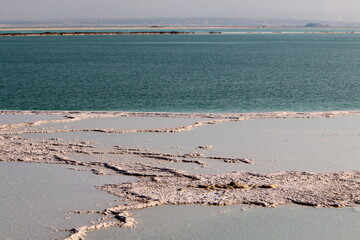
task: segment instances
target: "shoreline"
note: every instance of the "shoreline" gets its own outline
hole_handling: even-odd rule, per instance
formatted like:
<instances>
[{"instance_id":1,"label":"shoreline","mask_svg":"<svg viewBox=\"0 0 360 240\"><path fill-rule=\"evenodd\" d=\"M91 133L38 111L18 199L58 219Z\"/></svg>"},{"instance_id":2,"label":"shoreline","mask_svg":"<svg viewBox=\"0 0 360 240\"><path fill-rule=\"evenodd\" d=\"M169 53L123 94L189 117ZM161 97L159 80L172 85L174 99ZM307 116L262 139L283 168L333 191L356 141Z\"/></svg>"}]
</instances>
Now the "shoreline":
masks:
<instances>
[{"instance_id":1,"label":"shoreline","mask_svg":"<svg viewBox=\"0 0 360 240\"><path fill-rule=\"evenodd\" d=\"M31 33L0 33L0 37L4 37L9 36L9 37L20 36L74 36L93 35L179 35L200 34L221 34L221 32L206 32L202 33L190 32L166 31L155 31L153 32L53 32Z\"/></svg>"},{"instance_id":2,"label":"shoreline","mask_svg":"<svg viewBox=\"0 0 360 240\"><path fill-rule=\"evenodd\" d=\"M342 110L320 111L281 111L259 112L249 112L227 113L205 112L207 113L197 112L148 112L118 111L96 111L58 110L0 110L0 115L7 115L5 114L18 115L28 114L35 115L45 115L54 114L58 115L60 114L67 115L71 114L76 115L94 115L105 116L144 117L173 117L196 118L244 118L242 117L251 118L291 118L326 117L354 115L360 115L360 110Z\"/></svg>"},{"instance_id":3,"label":"shoreline","mask_svg":"<svg viewBox=\"0 0 360 240\"><path fill-rule=\"evenodd\" d=\"M51 32L31 33L33 32L25 33L0 33L0 37L11 37L34 36L83 36L116 35L196 35L205 35L222 34L229 35L233 34L240 35L261 35L278 34L276 35L285 34L307 34L311 35L318 34L360 34L360 31L337 31L339 32L333 31L263 31L241 32L222 32L218 31L214 32L190 32L168 31L154 31L142 32L137 32Z\"/></svg>"},{"instance_id":4,"label":"shoreline","mask_svg":"<svg viewBox=\"0 0 360 240\"><path fill-rule=\"evenodd\" d=\"M94 30L101 29L112 30L119 29L123 30L140 29L153 29L151 30L158 29L305 29L360 29L360 27L313 27L309 28L303 27L278 27L274 26L268 27L264 27L260 26L256 27L230 27L222 26L218 27L214 26L209 26L205 27L199 26L178 26L170 27L172 26L167 26L165 27L37 27L21 28L23 27L17 28L0 28L0 31L14 31L19 30L23 31L40 30Z\"/></svg>"}]
</instances>

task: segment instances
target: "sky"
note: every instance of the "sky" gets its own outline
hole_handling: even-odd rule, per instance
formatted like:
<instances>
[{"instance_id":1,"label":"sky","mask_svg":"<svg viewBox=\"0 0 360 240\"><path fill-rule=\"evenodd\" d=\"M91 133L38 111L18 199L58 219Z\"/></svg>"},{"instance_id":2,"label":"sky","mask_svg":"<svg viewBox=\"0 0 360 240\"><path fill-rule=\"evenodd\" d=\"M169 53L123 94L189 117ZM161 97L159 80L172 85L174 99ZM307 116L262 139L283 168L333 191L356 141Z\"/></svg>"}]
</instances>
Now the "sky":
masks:
<instances>
[{"instance_id":1,"label":"sky","mask_svg":"<svg viewBox=\"0 0 360 240\"><path fill-rule=\"evenodd\" d=\"M360 22L360 0L0 0L0 20L31 19L79 18L132 18L185 17L238 17L243 18L306 19L310 20Z\"/></svg>"}]
</instances>

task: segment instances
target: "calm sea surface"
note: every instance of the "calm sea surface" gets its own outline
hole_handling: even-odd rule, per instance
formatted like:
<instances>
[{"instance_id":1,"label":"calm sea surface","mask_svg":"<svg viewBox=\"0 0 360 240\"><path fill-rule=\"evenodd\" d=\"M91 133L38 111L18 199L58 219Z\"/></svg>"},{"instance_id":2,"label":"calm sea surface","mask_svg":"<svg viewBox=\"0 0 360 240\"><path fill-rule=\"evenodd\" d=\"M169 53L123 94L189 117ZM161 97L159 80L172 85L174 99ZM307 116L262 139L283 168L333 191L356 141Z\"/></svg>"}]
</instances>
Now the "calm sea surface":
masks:
<instances>
[{"instance_id":1,"label":"calm sea surface","mask_svg":"<svg viewBox=\"0 0 360 240\"><path fill-rule=\"evenodd\" d=\"M360 34L262 34L166 35L82 36L0 37L0 109L27 110L110 110L143 111L200 112L255 112L289 110L298 111L347 110L360 109Z\"/></svg>"}]
</instances>

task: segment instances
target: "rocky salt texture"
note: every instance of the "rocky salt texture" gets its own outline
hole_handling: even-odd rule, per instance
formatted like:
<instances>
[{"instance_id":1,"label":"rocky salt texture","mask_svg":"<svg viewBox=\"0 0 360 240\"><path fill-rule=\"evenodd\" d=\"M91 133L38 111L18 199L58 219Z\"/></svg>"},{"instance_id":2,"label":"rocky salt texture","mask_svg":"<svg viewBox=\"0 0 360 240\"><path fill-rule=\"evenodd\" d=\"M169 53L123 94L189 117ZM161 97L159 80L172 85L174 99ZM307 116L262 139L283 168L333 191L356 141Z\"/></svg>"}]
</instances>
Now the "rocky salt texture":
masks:
<instances>
[{"instance_id":1,"label":"rocky salt texture","mask_svg":"<svg viewBox=\"0 0 360 240\"><path fill-rule=\"evenodd\" d=\"M309 206L318 207L345 207L354 206L360 203L360 184L353 179L360 178L360 171L332 173L319 173L297 172L292 171L288 172L280 172L268 174L259 174L238 172L219 175L199 175L193 178L183 177L156 177L149 179L142 179L138 182L133 183L115 184L109 184L99 188L127 200L143 202L158 202L160 205L165 204L195 204L218 205L245 204L253 204L268 207L292 203Z\"/></svg>"},{"instance_id":2,"label":"rocky salt texture","mask_svg":"<svg viewBox=\"0 0 360 240\"><path fill-rule=\"evenodd\" d=\"M83 226L71 229L66 229L72 234L68 237L64 239L67 240L76 240L85 239L88 233L92 231L96 231L104 229L111 227L116 227L129 228L134 227L137 222L136 222L134 218L130 217L132 214L128 212L124 211L122 212L116 213L116 215L113 211L112 213L117 221L109 222L104 222L89 226Z\"/></svg>"},{"instance_id":3,"label":"rocky salt texture","mask_svg":"<svg viewBox=\"0 0 360 240\"><path fill-rule=\"evenodd\" d=\"M212 156L204 157L201 153L192 152L184 154L173 154L154 152L120 146L112 146L110 151L96 149L91 142L62 142L57 139L28 139L18 136L23 133L40 133L30 127L50 123L63 123L92 118L125 117L137 117L208 118L208 121L196 122L189 125L170 128L128 130L100 129L82 129L46 130L41 133L50 133L60 131L72 132L77 131L92 131L104 134L115 134L145 132L158 132L171 134L184 131L190 131L198 127L230 121L240 121L259 118L321 118L354 114L360 114L358 111L347 111L304 113L281 112L277 113L216 114L139 113L105 112L36 112L0 111L0 115L5 114L58 114L63 115L62 119L13 124L6 124L0 125L0 161L13 161L61 164L86 167L96 174L121 174L139 177L139 181L119 184L108 184L97 188L118 196L124 204L99 211L85 210L76 210L70 214L103 214L103 218L92 224L65 230L69 232L68 240L79 239L84 239L89 232L114 227L132 227L136 226L136 220L131 217L130 211L167 204L194 204L217 205L244 204L272 207L285 204L297 204L315 207L350 207L360 204L360 172L355 170L351 172L317 173L286 171L266 174L235 172L218 175L192 174L174 168L160 167L148 161L150 159L167 162L197 164L203 167L207 166L206 159L217 160L231 164L251 164L253 160L241 157L237 158L230 158L222 156ZM116 162L108 161L81 161L68 157L73 153L87 155L120 155L136 157L139 161ZM199 145L196 149L211 150L213 146Z\"/></svg>"}]
</instances>

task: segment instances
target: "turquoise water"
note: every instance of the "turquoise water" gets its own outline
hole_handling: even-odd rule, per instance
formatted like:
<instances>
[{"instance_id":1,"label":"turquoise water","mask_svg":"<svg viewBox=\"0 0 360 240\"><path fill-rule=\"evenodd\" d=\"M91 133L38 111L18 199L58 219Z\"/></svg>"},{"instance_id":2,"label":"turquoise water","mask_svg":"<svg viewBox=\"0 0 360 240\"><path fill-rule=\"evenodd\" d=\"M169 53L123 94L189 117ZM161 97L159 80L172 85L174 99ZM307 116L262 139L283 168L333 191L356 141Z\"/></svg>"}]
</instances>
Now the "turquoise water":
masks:
<instances>
[{"instance_id":1,"label":"turquoise water","mask_svg":"<svg viewBox=\"0 0 360 240\"><path fill-rule=\"evenodd\" d=\"M287 110L306 111L360 109L360 34L283 34L257 35L225 34L223 35L174 35L88 36L4 37L0 38L0 109L24 110L29 109L54 110L106 110L196 112L254 112Z\"/></svg>"}]
</instances>

